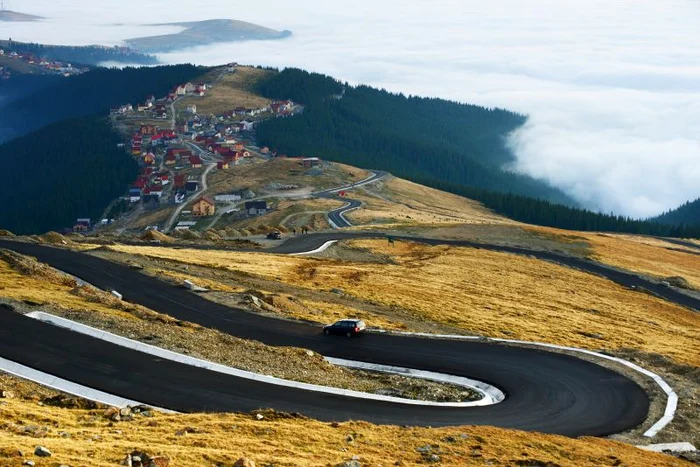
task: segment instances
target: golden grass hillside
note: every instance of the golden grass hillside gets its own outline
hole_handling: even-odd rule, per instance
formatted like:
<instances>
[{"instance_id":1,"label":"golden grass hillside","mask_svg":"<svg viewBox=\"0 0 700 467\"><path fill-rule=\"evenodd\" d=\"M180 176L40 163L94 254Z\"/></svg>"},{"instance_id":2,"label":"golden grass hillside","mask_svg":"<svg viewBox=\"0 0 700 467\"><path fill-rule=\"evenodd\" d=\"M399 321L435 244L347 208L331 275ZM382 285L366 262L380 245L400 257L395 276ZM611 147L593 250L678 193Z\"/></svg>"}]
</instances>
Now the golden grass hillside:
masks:
<instances>
[{"instance_id":1,"label":"golden grass hillside","mask_svg":"<svg viewBox=\"0 0 700 467\"><path fill-rule=\"evenodd\" d=\"M219 170L212 172L209 178L209 194L227 193L231 191L250 188L257 194L273 183L296 185L300 187L312 187L311 191L339 186L349 183L360 181L368 176L368 172L362 169L335 163L324 165L323 174L315 176L305 174L306 170L301 166L299 160L291 158L279 158L264 162L259 161L238 165L228 170Z\"/></svg>"},{"instance_id":2,"label":"golden grass hillside","mask_svg":"<svg viewBox=\"0 0 700 467\"><path fill-rule=\"evenodd\" d=\"M544 227L527 226L527 230L559 239L563 242L578 241L586 241L590 246L590 257L602 263L661 279L674 276L684 277L694 288L700 290L700 249L672 243L659 238L627 234L620 234L589 232L576 232Z\"/></svg>"},{"instance_id":3,"label":"golden grass hillside","mask_svg":"<svg viewBox=\"0 0 700 467\"><path fill-rule=\"evenodd\" d=\"M119 251L252 274L304 288L318 290L342 289L349 295L389 307L399 307L418 317L442 323L479 335L548 342L592 349L615 349L630 348L664 355L681 364L700 366L697 344L700 340L700 315L648 295L626 289L602 278L550 263L526 257L473 249L439 246L435 247L399 242L393 248L378 240L362 240L348 243L353 248L366 250L384 259L375 263L361 263L329 259L317 259L257 253L213 252L202 255L195 251L148 247L116 246Z\"/></svg>"},{"instance_id":4,"label":"golden grass hillside","mask_svg":"<svg viewBox=\"0 0 700 467\"><path fill-rule=\"evenodd\" d=\"M261 108L269 105L270 100L256 94L253 89L256 82L272 73L272 72L251 67L237 67L233 73L227 73L218 68L202 78L203 82L214 83L203 97L190 96L182 99L176 105L178 110L185 109L187 105L193 104L197 106L197 112L202 115L211 114L220 115L227 111L240 107L251 109ZM219 76L219 80L215 82Z\"/></svg>"},{"instance_id":5,"label":"golden grass hillside","mask_svg":"<svg viewBox=\"0 0 700 467\"><path fill-rule=\"evenodd\" d=\"M598 438L571 438L487 427L423 428L404 428L393 426L378 426L362 422L332 424L266 412L261 421L251 414L210 414L137 416L133 421L112 422L103 416L104 410L83 410L39 406L35 400L4 399L0 409L0 466L21 466L24 461L31 460L39 467L60 465L106 467L119 466L126 454L136 450L169 458L169 466L232 466L240 457L247 457L260 466L333 466L358 456L362 466L414 465L426 463L430 454L439 455L440 465L451 466L486 465L554 465L564 467L599 466L680 466L689 464L672 457L643 451L626 444ZM52 457L43 459L32 454L37 446L47 447L52 453ZM416 449L430 446L430 452L424 455ZM24 457L15 457L18 450L24 452ZM36 428L27 432L27 426Z\"/></svg>"},{"instance_id":6,"label":"golden grass hillside","mask_svg":"<svg viewBox=\"0 0 700 467\"><path fill-rule=\"evenodd\" d=\"M355 225L376 224L399 226L403 225L432 224L440 225L461 223L474 224L518 224L513 221L495 214L476 201L421 185L389 175L387 180L366 186L365 190L352 190L347 197L363 201L363 207L351 212L347 216Z\"/></svg>"}]
</instances>

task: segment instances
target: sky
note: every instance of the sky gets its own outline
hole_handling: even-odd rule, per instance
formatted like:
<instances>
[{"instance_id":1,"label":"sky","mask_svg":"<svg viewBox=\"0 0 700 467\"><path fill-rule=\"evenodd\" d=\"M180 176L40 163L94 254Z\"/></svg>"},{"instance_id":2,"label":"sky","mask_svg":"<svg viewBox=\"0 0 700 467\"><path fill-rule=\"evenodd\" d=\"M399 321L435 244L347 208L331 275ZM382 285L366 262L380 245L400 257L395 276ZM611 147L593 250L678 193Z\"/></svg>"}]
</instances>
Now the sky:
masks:
<instances>
[{"instance_id":1,"label":"sky","mask_svg":"<svg viewBox=\"0 0 700 467\"><path fill-rule=\"evenodd\" d=\"M5 0L6 8L48 17L38 23L0 23L0 38L59 44L117 44L127 38L178 31L176 27L152 27L145 24L225 18L248 21L274 28L294 31L288 40L235 43L187 50L158 57L166 63L187 62L212 65L233 61L282 67L294 66L329 74L346 82L367 84L406 94L432 96L518 111L529 116L528 123L508 138L517 161L509 168L549 182L592 209L637 217L653 216L700 196L700 3L696 0L460 0L355 0L351 2L328 2L324 0L258 0L254 2L209 0L185 1Z\"/></svg>"}]
</instances>

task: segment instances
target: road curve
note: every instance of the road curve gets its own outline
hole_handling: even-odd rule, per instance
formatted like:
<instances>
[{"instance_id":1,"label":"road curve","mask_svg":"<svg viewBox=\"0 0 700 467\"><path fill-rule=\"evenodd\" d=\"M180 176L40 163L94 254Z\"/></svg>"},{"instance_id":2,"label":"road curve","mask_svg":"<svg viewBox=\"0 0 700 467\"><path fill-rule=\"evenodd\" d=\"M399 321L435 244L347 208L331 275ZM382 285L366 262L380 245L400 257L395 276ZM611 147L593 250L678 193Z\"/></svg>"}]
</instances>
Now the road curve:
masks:
<instances>
[{"instance_id":1,"label":"road curve","mask_svg":"<svg viewBox=\"0 0 700 467\"><path fill-rule=\"evenodd\" d=\"M334 199L346 202L346 204L340 208L328 212L328 218L330 223L333 228L340 228L351 227L352 225L344 216L345 213L363 206L361 202L353 199L345 198L338 196L339 191L348 190L363 186L380 180L387 176L389 172L381 171L376 171L370 176L358 182L352 184L312 193L314 196L329 199Z\"/></svg>"},{"instance_id":2,"label":"road curve","mask_svg":"<svg viewBox=\"0 0 700 467\"><path fill-rule=\"evenodd\" d=\"M128 268L90 255L44 246L0 240L0 247L37 257L41 261L77 276L103 289L119 291L128 300L180 319L189 321L243 338L257 340L270 345L308 348L326 356L413 368L473 378L499 387L507 396L505 401L494 406L463 409L411 406L405 407L383 402L356 400L277 387L218 374L155 358L27 318L13 312L0 311L0 356L81 384L128 398L179 411L244 411L267 407L306 415L322 420L366 420L374 423L442 426L449 425L482 424L574 436L611 434L636 426L645 420L649 405L647 394L635 383L615 372L571 356L532 349L485 343L370 334L351 340L324 336L317 327L274 319L210 302L194 294ZM308 235L296 246L319 240Z\"/></svg>"}]
</instances>

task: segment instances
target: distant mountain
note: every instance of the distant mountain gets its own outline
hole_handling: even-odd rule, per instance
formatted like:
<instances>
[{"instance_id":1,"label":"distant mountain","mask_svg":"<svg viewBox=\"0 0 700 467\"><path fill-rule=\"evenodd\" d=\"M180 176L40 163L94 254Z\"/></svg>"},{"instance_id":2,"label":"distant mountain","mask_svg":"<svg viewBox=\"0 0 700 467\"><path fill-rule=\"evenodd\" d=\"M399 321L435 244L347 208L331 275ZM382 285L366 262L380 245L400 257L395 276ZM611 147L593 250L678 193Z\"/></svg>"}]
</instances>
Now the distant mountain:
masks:
<instances>
[{"instance_id":1,"label":"distant mountain","mask_svg":"<svg viewBox=\"0 0 700 467\"><path fill-rule=\"evenodd\" d=\"M673 210L667 212L655 218L651 219L653 221L665 224L676 225L684 224L685 225L700 226L700 197L694 201L690 201Z\"/></svg>"},{"instance_id":2,"label":"distant mountain","mask_svg":"<svg viewBox=\"0 0 700 467\"><path fill-rule=\"evenodd\" d=\"M232 42L252 40L274 40L289 37L292 33L288 31L279 31L243 21L224 19L215 19L206 21L159 24L156 26L179 26L187 28L180 33L156 36L135 38L124 41L131 47L146 53L165 53L192 47L224 42Z\"/></svg>"},{"instance_id":3,"label":"distant mountain","mask_svg":"<svg viewBox=\"0 0 700 467\"><path fill-rule=\"evenodd\" d=\"M22 13L8 10L0 10L0 21L13 22L24 22L37 21L43 19L43 17L27 14Z\"/></svg>"}]
</instances>

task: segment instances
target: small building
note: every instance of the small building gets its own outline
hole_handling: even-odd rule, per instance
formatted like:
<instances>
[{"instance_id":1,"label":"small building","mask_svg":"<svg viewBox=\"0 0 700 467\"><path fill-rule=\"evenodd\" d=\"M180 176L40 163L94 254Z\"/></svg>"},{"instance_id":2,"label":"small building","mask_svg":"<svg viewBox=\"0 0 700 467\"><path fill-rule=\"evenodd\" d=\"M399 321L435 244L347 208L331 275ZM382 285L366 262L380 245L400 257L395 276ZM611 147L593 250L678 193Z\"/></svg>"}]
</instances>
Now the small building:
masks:
<instances>
[{"instance_id":1,"label":"small building","mask_svg":"<svg viewBox=\"0 0 700 467\"><path fill-rule=\"evenodd\" d=\"M199 182L197 181L192 180L188 180L185 185L185 189L187 193L192 193L197 191L199 187Z\"/></svg>"},{"instance_id":2,"label":"small building","mask_svg":"<svg viewBox=\"0 0 700 467\"><path fill-rule=\"evenodd\" d=\"M238 201L242 198L240 194L223 194L221 195L216 195L214 199L219 202L225 203L229 203Z\"/></svg>"},{"instance_id":3,"label":"small building","mask_svg":"<svg viewBox=\"0 0 700 467\"><path fill-rule=\"evenodd\" d=\"M189 161L192 168L201 168L202 166L202 160L200 156L196 155L193 155L189 157Z\"/></svg>"},{"instance_id":4,"label":"small building","mask_svg":"<svg viewBox=\"0 0 700 467\"><path fill-rule=\"evenodd\" d=\"M129 190L128 197L130 202L133 203L140 201L141 197L141 189L139 188L133 188Z\"/></svg>"},{"instance_id":5,"label":"small building","mask_svg":"<svg viewBox=\"0 0 700 467\"><path fill-rule=\"evenodd\" d=\"M195 114L197 113L197 109L196 105L192 104L186 106L186 112L191 114Z\"/></svg>"},{"instance_id":6,"label":"small building","mask_svg":"<svg viewBox=\"0 0 700 467\"><path fill-rule=\"evenodd\" d=\"M90 230L91 226L91 220L88 218L78 218L75 225L74 225L72 230L75 232L84 232Z\"/></svg>"},{"instance_id":7,"label":"small building","mask_svg":"<svg viewBox=\"0 0 700 467\"><path fill-rule=\"evenodd\" d=\"M217 168L218 170L229 169L229 161L228 163L225 159L224 161L218 161L217 164Z\"/></svg>"},{"instance_id":8,"label":"small building","mask_svg":"<svg viewBox=\"0 0 700 467\"><path fill-rule=\"evenodd\" d=\"M246 213L250 216L256 216L265 215L268 210L267 201L250 201L245 203L245 207Z\"/></svg>"},{"instance_id":9,"label":"small building","mask_svg":"<svg viewBox=\"0 0 700 467\"><path fill-rule=\"evenodd\" d=\"M198 223L195 221L181 221L180 223L179 221L175 228L176 231L181 230L188 230L192 227L193 227Z\"/></svg>"},{"instance_id":10,"label":"small building","mask_svg":"<svg viewBox=\"0 0 700 467\"><path fill-rule=\"evenodd\" d=\"M174 187L177 188L184 188L186 184L186 176L183 174L176 174L174 180Z\"/></svg>"},{"instance_id":11,"label":"small building","mask_svg":"<svg viewBox=\"0 0 700 467\"><path fill-rule=\"evenodd\" d=\"M139 132L140 135L155 135L159 129L155 126L151 125L141 125Z\"/></svg>"},{"instance_id":12,"label":"small building","mask_svg":"<svg viewBox=\"0 0 700 467\"><path fill-rule=\"evenodd\" d=\"M165 160L165 164L168 165L172 165L176 164L177 159L175 154L173 153L168 153L170 154L166 154Z\"/></svg>"},{"instance_id":13,"label":"small building","mask_svg":"<svg viewBox=\"0 0 700 467\"><path fill-rule=\"evenodd\" d=\"M208 196L204 195L195 201L192 206L192 216L209 216L215 214L215 202Z\"/></svg>"},{"instance_id":14,"label":"small building","mask_svg":"<svg viewBox=\"0 0 700 467\"><path fill-rule=\"evenodd\" d=\"M310 168L311 167L315 167L319 165L321 160L317 157L309 157L307 158L303 158L302 161L302 166Z\"/></svg>"}]
</instances>

